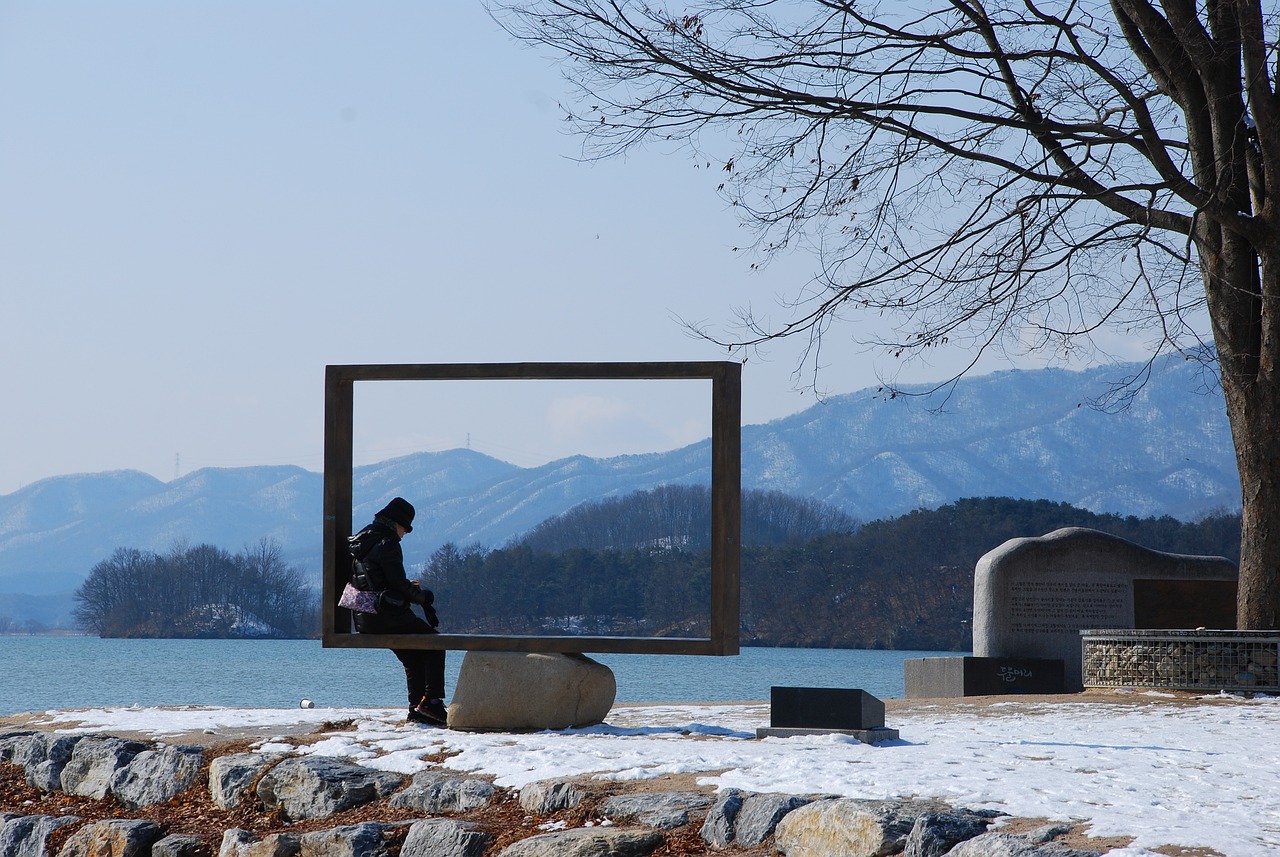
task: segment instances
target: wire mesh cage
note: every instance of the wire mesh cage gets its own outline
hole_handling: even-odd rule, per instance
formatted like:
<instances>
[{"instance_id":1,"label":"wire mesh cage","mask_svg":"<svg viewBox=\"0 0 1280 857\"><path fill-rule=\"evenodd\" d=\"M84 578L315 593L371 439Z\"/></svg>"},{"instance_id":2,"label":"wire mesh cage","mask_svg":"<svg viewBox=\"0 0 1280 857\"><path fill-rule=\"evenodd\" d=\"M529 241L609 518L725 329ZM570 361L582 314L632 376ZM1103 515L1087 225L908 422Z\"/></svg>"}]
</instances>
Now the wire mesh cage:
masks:
<instances>
[{"instance_id":1,"label":"wire mesh cage","mask_svg":"<svg viewBox=\"0 0 1280 857\"><path fill-rule=\"evenodd\" d=\"M1280 634L1225 631L1146 631L1084 630L1082 634L1084 687L1143 687L1167 689L1251 692L1272 692L1280 690L1277 667L1280 656Z\"/></svg>"}]
</instances>

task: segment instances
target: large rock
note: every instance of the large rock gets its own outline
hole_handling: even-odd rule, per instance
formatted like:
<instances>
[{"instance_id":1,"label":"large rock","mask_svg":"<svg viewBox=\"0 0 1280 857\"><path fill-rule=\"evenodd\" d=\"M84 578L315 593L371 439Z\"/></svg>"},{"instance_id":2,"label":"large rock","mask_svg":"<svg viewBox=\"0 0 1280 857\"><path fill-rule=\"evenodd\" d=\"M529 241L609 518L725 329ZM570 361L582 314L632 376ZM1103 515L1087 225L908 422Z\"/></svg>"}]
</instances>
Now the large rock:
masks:
<instances>
[{"instance_id":1,"label":"large rock","mask_svg":"<svg viewBox=\"0 0 1280 857\"><path fill-rule=\"evenodd\" d=\"M442 772L428 770L417 773L408 787L394 795L389 803L392 807L413 809L428 815L461 812L486 806L491 802L495 793L494 785L486 781L459 777Z\"/></svg>"},{"instance_id":2,"label":"large rock","mask_svg":"<svg viewBox=\"0 0 1280 857\"><path fill-rule=\"evenodd\" d=\"M106 796L116 771L131 761L139 753L149 748L144 743L111 737L85 737L75 744L71 757L61 771L60 780L63 792L99 799Z\"/></svg>"},{"instance_id":3,"label":"large rock","mask_svg":"<svg viewBox=\"0 0 1280 857\"><path fill-rule=\"evenodd\" d=\"M775 830L775 848L788 857L830 857L835 854L844 857L880 857L902 851L907 837L919 817L946 808L933 803L867 800L841 798L817 801L801 807L783 817Z\"/></svg>"},{"instance_id":4,"label":"large rock","mask_svg":"<svg viewBox=\"0 0 1280 857\"><path fill-rule=\"evenodd\" d=\"M532 814L540 816L547 815L577 806L587 797L587 793L570 782L551 780L543 780L529 783L521 787L518 800L522 808Z\"/></svg>"},{"instance_id":5,"label":"large rock","mask_svg":"<svg viewBox=\"0 0 1280 857\"><path fill-rule=\"evenodd\" d=\"M489 843L490 837L478 829L474 824L446 819L430 819L413 823L400 851L400 857L481 857Z\"/></svg>"},{"instance_id":6,"label":"large rock","mask_svg":"<svg viewBox=\"0 0 1280 857\"><path fill-rule=\"evenodd\" d=\"M128 820L115 819L93 822L85 825L71 835L58 853L58 857L150 857L152 844L161 838L161 829L155 822L144 820Z\"/></svg>"},{"instance_id":7,"label":"large rock","mask_svg":"<svg viewBox=\"0 0 1280 857\"><path fill-rule=\"evenodd\" d=\"M713 797L695 792L661 792L649 794L619 795L610 797L601 803L597 811L602 815L612 820L632 821L651 827L669 830L689 824L691 812L709 807L713 802Z\"/></svg>"},{"instance_id":8,"label":"large rock","mask_svg":"<svg viewBox=\"0 0 1280 857\"><path fill-rule=\"evenodd\" d=\"M745 800L745 794L737 789L727 789L720 794L708 812L700 831L701 838L715 849L727 848L735 839L736 820Z\"/></svg>"},{"instance_id":9,"label":"large rock","mask_svg":"<svg viewBox=\"0 0 1280 857\"><path fill-rule=\"evenodd\" d=\"M302 834L299 838L301 857L385 857L389 854L388 837L395 825L376 822L364 822Z\"/></svg>"},{"instance_id":10,"label":"large rock","mask_svg":"<svg viewBox=\"0 0 1280 857\"><path fill-rule=\"evenodd\" d=\"M400 775L371 769L334 759L322 757L288 758L267 772L258 782L255 794L267 810L279 808L287 820L324 817L345 809L380 799L400 787L404 780Z\"/></svg>"},{"instance_id":11,"label":"large rock","mask_svg":"<svg viewBox=\"0 0 1280 857\"><path fill-rule=\"evenodd\" d=\"M116 771L111 780L111 791L124 805L136 808L165 802L184 791L195 782L203 761L203 748L188 746L168 746L163 748L142 751L126 765Z\"/></svg>"},{"instance_id":12,"label":"large rock","mask_svg":"<svg viewBox=\"0 0 1280 857\"><path fill-rule=\"evenodd\" d=\"M27 783L44 791L52 791L61 789L61 774L82 736L76 735L42 735L44 745L43 760L37 763L25 765Z\"/></svg>"},{"instance_id":13,"label":"large rock","mask_svg":"<svg viewBox=\"0 0 1280 857\"><path fill-rule=\"evenodd\" d=\"M15 762L14 755L15 746L25 746L27 738L37 733L30 731L13 731L0 733L0 763Z\"/></svg>"},{"instance_id":14,"label":"large rock","mask_svg":"<svg viewBox=\"0 0 1280 857\"><path fill-rule=\"evenodd\" d=\"M280 755L270 755L258 753L239 753L216 757L210 764L208 789L215 804L223 809L231 809L239 803L245 793L270 766L280 759Z\"/></svg>"},{"instance_id":15,"label":"large rock","mask_svg":"<svg viewBox=\"0 0 1280 857\"><path fill-rule=\"evenodd\" d=\"M212 850L197 836L184 834L174 834L164 837L154 843L151 850L151 857L212 857Z\"/></svg>"},{"instance_id":16,"label":"large rock","mask_svg":"<svg viewBox=\"0 0 1280 857\"><path fill-rule=\"evenodd\" d=\"M742 847L754 847L773 834L780 821L791 812L811 802L810 798L784 794L764 793L751 795L747 797L737 818L735 826L735 842Z\"/></svg>"},{"instance_id":17,"label":"large rock","mask_svg":"<svg viewBox=\"0 0 1280 857\"><path fill-rule=\"evenodd\" d=\"M993 811L976 812L968 809L957 809L919 816L905 840L904 857L940 857L951 852L956 845L985 833L997 813Z\"/></svg>"},{"instance_id":18,"label":"large rock","mask_svg":"<svg viewBox=\"0 0 1280 857\"><path fill-rule=\"evenodd\" d=\"M1074 849L1052 843L1040 843L1027 836L997 832L988 832L962 842L947 853L947 857L1099 857L1102 851Z\"/></svg>"},{"instance_id":19,"label":"large rock","mask_svg":"<svg viewBox=\"0 0 1280 857\"><path fill-rule=\"evenodd\" d=\"M598 827L594 828L582 828L539 835L516 842L501 851L497 857L646 857L663 844L665 838L658 831Z\"/></svg>"},{"instance_id":20,"label":"large rock","mask_svg":"<svg viewBox=\"0 0 1280 857\"><path fill-rule=\"evenodd\" d=\"M616 681L610 668L582 655L470 651L463 659L449 711L449 727L463 730L532 731L588 726L602 722L610 711L616 694Z\"/></svg>"},{"instance_id":21,"label":"large rock","mask_svg":"<svg viewBox=\"0 0 1280 857\"><path fill-rule=\"evenodd\" d=\"M0 828L0 854L4 857L47 857L46 843L51 833L60 827L80 821L80 817L72 816L55 817L44 815L10 817Z\"/></svg>"},{"instance_id":22,"label":"large rock","mask_svg":"<svg viewBox=\"0 0 1280 857\"><path fill-rule=\"evenodd\" d=\"M295 857L302 851L299 836L289 833L271 834L259 840L249 831L237 828L233 828L225 831L217 857Z\"/></svg>"}]
</instances>

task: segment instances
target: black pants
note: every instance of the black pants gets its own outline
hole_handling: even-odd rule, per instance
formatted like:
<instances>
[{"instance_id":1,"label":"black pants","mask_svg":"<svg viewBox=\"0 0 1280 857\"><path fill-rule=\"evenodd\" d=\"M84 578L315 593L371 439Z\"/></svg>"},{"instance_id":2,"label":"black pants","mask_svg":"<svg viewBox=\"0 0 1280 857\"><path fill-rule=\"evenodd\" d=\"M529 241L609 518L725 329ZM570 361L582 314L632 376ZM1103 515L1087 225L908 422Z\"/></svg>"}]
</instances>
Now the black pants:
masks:
<instances>
[{"instance_id":1,"label":"black pants","mask_svg":"<svg viewBox=\"0 0 1280 857\"><path fill-rule=\"evenodd\" d=\"M393 653L403 666L405 672L409 706L413 707L424 699L444 699L445 652L440 650L392 649Z\"/></svg>"},{"instance_id":2,"label":"black pants","mask_svg":"<svg viewBox=\"0 0 1280 857\"><path fill-rule=\"evenodd\" d=\"M424 699L444 699L445 652L441 650L393 649L393 653L403 666L405 674L408 698L411 708ZM355 622L359 633L382 634L434 634L436 630L409 609L374 614L355 614Z\"/></svg>"}]
</instances>

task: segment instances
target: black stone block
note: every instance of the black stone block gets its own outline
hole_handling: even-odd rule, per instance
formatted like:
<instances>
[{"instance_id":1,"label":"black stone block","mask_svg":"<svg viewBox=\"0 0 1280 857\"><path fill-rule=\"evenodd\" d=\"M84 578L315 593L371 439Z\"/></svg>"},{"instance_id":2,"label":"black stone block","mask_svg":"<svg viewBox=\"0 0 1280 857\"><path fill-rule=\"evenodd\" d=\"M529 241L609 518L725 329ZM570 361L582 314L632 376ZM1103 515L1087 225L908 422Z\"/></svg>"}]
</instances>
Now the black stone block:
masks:
<instances>
[{"instance_id":1,"label":"black stone block","mask_svg":"<svg viewBox=\"0 0 1280 857\"><path fill-rule=\"evenodd\" d=\"M771 690L771 727L778 728L856 730L872 729L884 726L885 707L883 701L859 689L783 687L773 686Z\"/></svg>"},{"instance_id":2,"label":"black stone block","mask_svg":"<svg viewBox=\"0 0 1280 857\"><path fill-rule=\"evenodd\" d=\"M904 685L906 698L939 698L1026 693L1043 694L1060 694L1066 692L1064 678L1064 661L1060 659L977 657L912 658L904 661Z\"/></svg>"}]
</instances>

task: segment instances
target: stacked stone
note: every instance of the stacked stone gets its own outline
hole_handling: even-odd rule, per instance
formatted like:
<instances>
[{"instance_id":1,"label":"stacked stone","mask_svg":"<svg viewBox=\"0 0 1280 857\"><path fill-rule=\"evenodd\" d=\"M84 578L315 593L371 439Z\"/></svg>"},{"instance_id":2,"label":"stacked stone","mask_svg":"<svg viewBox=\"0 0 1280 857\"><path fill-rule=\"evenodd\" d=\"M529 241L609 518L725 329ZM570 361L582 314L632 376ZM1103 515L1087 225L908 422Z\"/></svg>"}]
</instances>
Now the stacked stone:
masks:
<instances>
[{"instance_id":1,"label":"stacked stone","mask_svg":"<svg viewBox=\"0 0 1280 857\"><path fill-rule=\"evenodd\" d=\"M1280 690L1280 677L1277 672L1277 643L1265 641L1238 641L1203 639L1182 636L1163 640L1117 636L1084 638L1084 685L1092 687L1144 687L1191 690L1266 691Z\"/></svg>"},{"instance_id":2,"label":"stacked stone","mask_svg":"<svg viewBox=\"0 0 1280 857\"><path fill-rule=\"evenodd\" d=\"M910 857L1002 853L1034 857L1093 854L1097 852L1067 852L1050 842L1052 834L1013 836L986 830L998 813L951 808L938 802L860 800L818 795L766 794L727 790L714 797L694 790L594 797L578 782L552 780L529 784L517 796L527 824L562 811L581 813L586 801L592 819L585 826L529 836L497 851L491 857L583 857L588 854L645 857L667 844L670 830L697 829L710 850L755 849L772 839L772 849L789 857L904 854ZM475 823L443 816L483 809L506 798L492 783L438 770L421 771L411 779L332 758L250 752L224 755L209 762L207 787L215 804L228 810L250 801L290 822L319 818L379 800L432 817L400 822L369 821L303 833L286 830L261 836L239 828L223 831L216 857L483 857L493 839ZM30 784L94 798L113 796L130 809L164 802L195 786L204 756L201 748L160 746L108 737L21 733L0 735L0 762L21 765ZM88 823L76 816L0 814L0 857L46 857L51 836L61 830L59 857L213 857L211 849L197 836L169 835L153 820L121 818Z\"/></svg>"}]
</instances>

